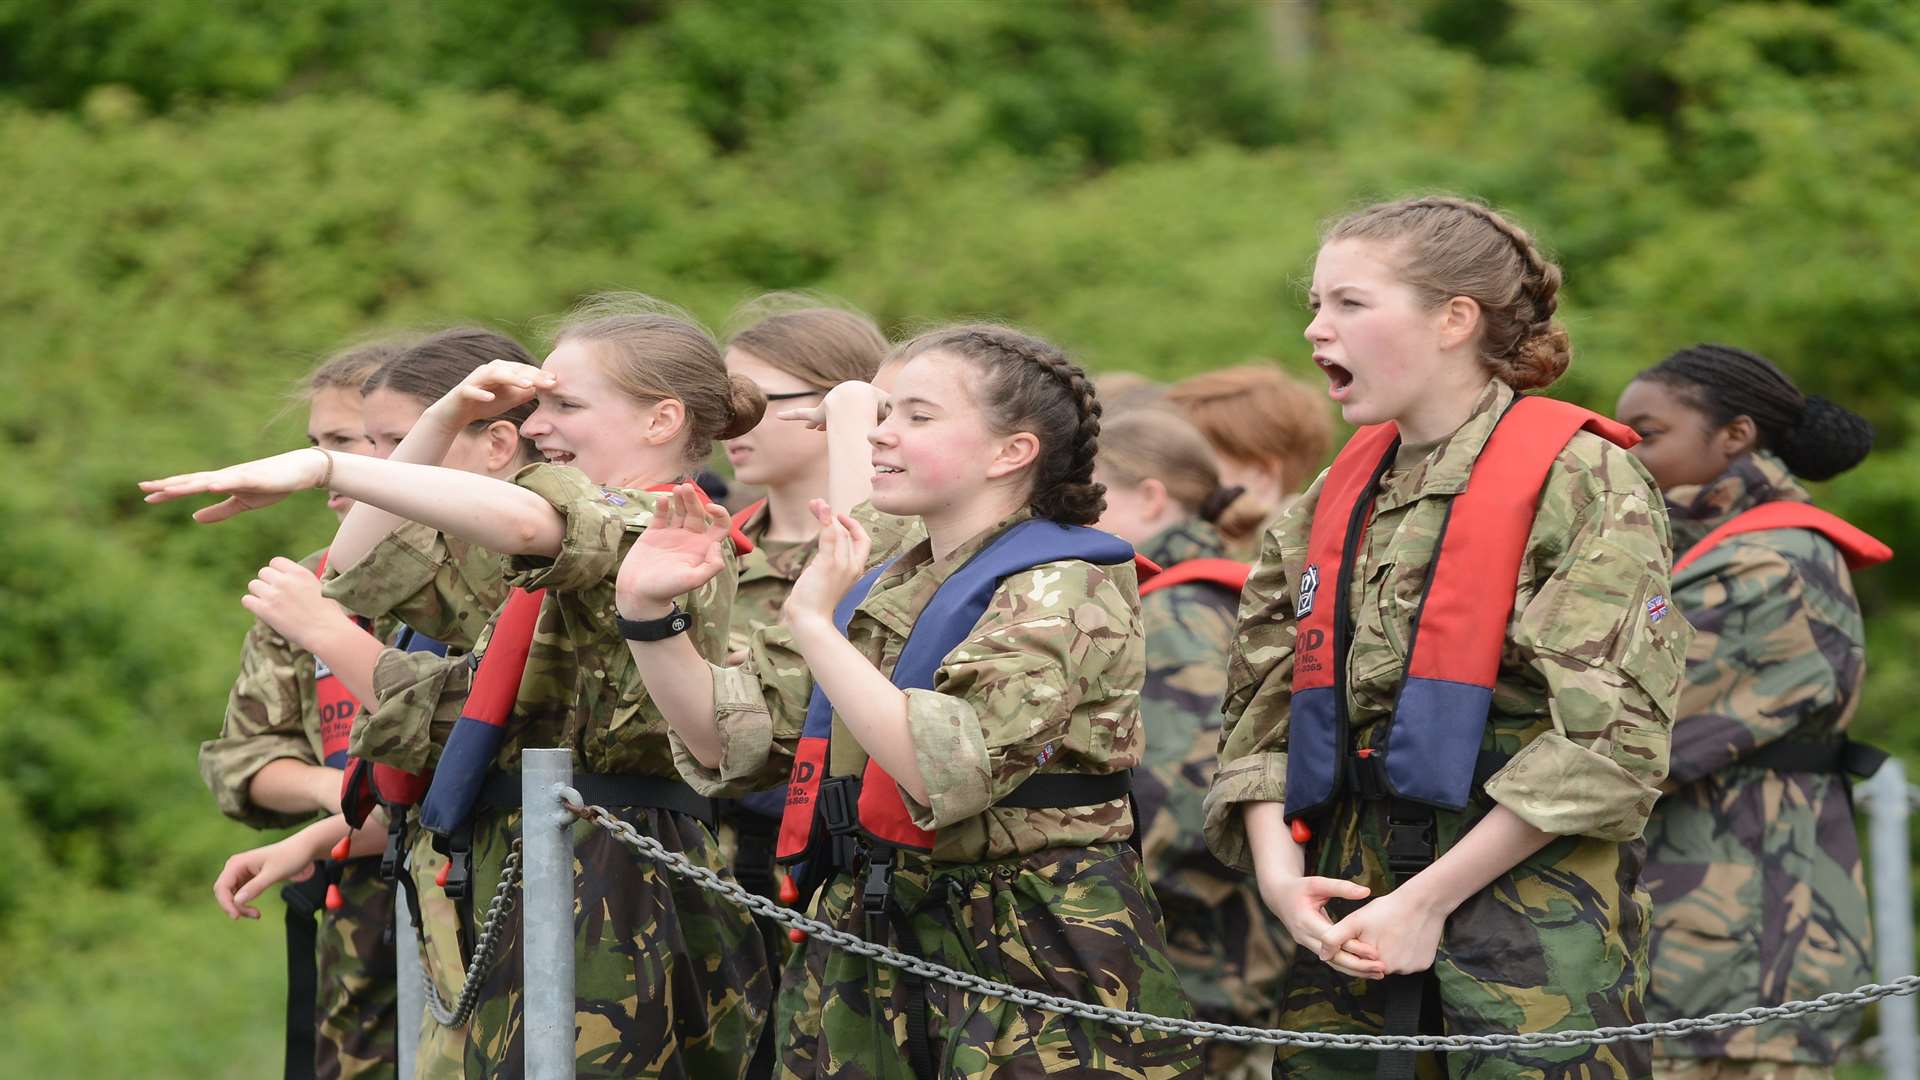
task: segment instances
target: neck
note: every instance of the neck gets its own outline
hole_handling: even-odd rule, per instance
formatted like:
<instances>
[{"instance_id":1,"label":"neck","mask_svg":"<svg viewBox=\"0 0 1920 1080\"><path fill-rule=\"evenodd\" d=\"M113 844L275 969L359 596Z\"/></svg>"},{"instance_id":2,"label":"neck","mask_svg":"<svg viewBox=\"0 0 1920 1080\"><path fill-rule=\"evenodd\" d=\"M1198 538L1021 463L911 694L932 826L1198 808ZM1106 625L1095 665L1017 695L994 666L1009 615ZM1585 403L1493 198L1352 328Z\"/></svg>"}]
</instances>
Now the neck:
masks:
<instances>
[{"instance_id":1,"label":"neck","mask_svg":"<svg viewBox=\"0 0 1920 1080\"><path fill-rule=\"evenodd\" d=\"M1435 442L1449 436L1466 422L1487 386L1489 377L1475 364L1471 372L1431 387L1404 415L1395 418L1403 442L1417 444Z\"/></svg>"},{"instance_id":2,"label":"neck","mask_svg":"<svg viewBox=\"0 0 1920 1080\"><path fill-rule=\"evenodd\" d=\"M621 475L610 481L594 478L595 482L632 490L672 483L693 475L693 470L676 450L664 453L644 453L631 460L620 471Z\"/></svg>"},{"instance_id":3,"label":"neck","mask_svg":"<svg viewBox=\"0 0 1920 1080\"><path fill-rule=\"evenodd\" d=\"M791 481L767 488L768 523L764 537L770 541L788 543L804 542L818 535L820 526L809 505L813 499L826 497L826 482L823 476Z\"/></svg>"},{"instance_id":4,"label":"neck","mask_svg":"<svg viewBox=\"0 0 1920 1080\"><path fill-rule=\"evenodd\" d=\"M1024 492L1014 493L989 490L969 502L921 515L928 533L933 559L944 559L968 541L1017 511L1026 501Z\"/></svg>"}]
</instances>

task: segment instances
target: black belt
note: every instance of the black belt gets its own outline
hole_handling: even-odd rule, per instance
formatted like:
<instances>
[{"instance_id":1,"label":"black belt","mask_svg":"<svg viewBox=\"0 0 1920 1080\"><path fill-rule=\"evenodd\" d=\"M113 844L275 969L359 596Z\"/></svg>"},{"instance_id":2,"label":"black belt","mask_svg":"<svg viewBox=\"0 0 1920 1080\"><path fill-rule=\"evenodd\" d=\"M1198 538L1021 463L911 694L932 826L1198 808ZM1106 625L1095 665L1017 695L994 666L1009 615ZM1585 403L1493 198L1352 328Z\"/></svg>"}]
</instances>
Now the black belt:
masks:
<instances>
[{"instance_id":1,"label":"black belt","mask_svg":"<svg viewBox=\"0 0 1920 1080\"><path fill-rule=\"evenodd\" d=\"M694 817L712 826L716 818L714 800L698 794L684 782L660 777L626 774L576 774L568 784L580 793L585 804L623 808L638 807L662 809ZM520 773L495 771L488 776L481 788L476 809L519 809L522 804L522 786Z\"/></svg>"},{"instance_id":2,"label":"black belt","mask_svg":"<svg viewBox=\"0 0 1920 1080\"><path fill-rule=\"evenodd\" d=\"M993 805L999 807L1028 809L1047 808L1070 808L1095 805L1127 797L1132 789L1130 771L1099 775L1054 773L1035 774Z\"/></svg>"},{"instance_id":3,"label":"black belt","mask_svg":"<svg viewBox=\"0 0 1920 1080\"><path fill-rule=\"evenodd\" d=\"M1784 740L1771 743L1737 759L1732 764L1786 773L1819 773L1842 774L1861 779L1871 777L1889 757L1887 752L1869 744L1844 738L1836 741L1819 742Z\"/></svg>"}]
</instances>

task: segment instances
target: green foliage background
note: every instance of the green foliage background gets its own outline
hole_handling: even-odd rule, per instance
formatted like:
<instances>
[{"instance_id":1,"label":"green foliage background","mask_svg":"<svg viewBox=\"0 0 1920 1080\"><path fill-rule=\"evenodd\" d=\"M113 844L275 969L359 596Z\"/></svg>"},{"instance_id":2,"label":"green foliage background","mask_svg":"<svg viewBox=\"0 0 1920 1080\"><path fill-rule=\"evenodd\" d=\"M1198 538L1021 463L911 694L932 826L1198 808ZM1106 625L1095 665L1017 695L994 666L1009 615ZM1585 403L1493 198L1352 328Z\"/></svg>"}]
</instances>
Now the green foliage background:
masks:
<instances>
[{"instance_id":1,"label":"green foliage background","mask_svg":"<svg viewBox=\"0 0 1920 1080\"><path fill-rule=\"evenodd\" d=\"M276 553L304 554L331 533L318 499L210 529L138 502L135 479L267 453L300 441L283 395L309 363L345 339L386 328L484 320L524 335L583 293L612 286L656 292L713 319L764 288L817 288L857 301L895 329L975 313L1017 320L1065 343L1091 366L1171 377L1264 355L1306 370L1302 285L1320 221L1365 199L1435 188L1476 194L1517 213L1561 255L1578 358L1560 393L1604 410L1632 372L1697 339L1751 346L1877 423L1881 449L1821 496L1828 505L1903 548L1920 519L1907 485L1920 473L1920 217L1920 9L1899 0L1782 3L1369 0L1271 5L1201 2L597 2L420 4L150 0L0 0L0 329L8 393L0 394L0 441L11 463L0 519L0 988L0 1075L261 1076L277 1071L281 983L278 923L228 925L206 889L224 855L258 839L216 815L192 765L196 743L216 731L245 617L235 601L252 569ZM1920 699L1920 585L1895 567L1862 576L1873 662L1858 729L1920 761L1901 703Z\"/></svg>"}]
</instances>

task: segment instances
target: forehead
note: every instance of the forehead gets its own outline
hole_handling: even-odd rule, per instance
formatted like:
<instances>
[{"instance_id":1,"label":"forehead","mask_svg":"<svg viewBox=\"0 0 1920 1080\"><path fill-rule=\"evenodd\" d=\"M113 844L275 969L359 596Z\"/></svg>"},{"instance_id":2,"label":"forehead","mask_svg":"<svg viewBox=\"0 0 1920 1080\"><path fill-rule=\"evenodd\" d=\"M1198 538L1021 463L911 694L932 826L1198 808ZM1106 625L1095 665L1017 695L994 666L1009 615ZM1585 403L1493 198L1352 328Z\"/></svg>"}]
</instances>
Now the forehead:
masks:
<instances>
[{"instance_id":1,"label":"forehead","mask_svg":"<svg viewBox=\"0 0 1920 1080\"><path fill-rule=\"evenodd\" d=\"M969 388L970 381L977 381L974 366L958 355L943 350L935 349L916 356L901 366L890 393L897 400L918 399L949 409L971 408L974 404Z\"/></svg>"},{"instance_id":2,"label":"forehead","mask_svg":"<svg viewBox=\"0 0 1920 1080\"><path fill-rule=\"evenodd\" d=\"M342 428L357 429L361 426L362 406L362 397L355 389L343 387L328 387L313 393L309 403L309 430L315 432Z\"/></svg>"},{"instance_id":3,"label":"forehead","mask_svg":"<svg viewBox=\"0 0 1920 1080\"><path fill-rule=\"evenodd\" d=\"M1392 245L1382 241L1358 239L1337 239L1322 246L1315 259L1312 288L1318 293L1343 286L1378 287L1399 283L1400 275Z\"/></svg>"},{"instance_id":4,"label":"forehead","mask_svg":"<svg viewBox=\"0 0 1920 1080\"><path fill-rule=\"evenodd\" d=\"M614 389L597 347L591 342L569 340L556 345L541 366L543 371L553 376L557 382L551 392L591 396Z\"/></svg>"},{"instance_id":5,"label":"forehead","mask_svg":"<svg viewBox=\"0 0 1920 1080\"><path fill-rule=\"evenodd\" d=\"M1623 418L1644 417L1659 419L1669 419L1700 411L1675 387L1663 382L1644 378L1631 381L1622 392L1616 410L1616 415Z\"/></svg>"},{"instance_id":6,"label":"forehead","mask_svg":"<svg viewBox=\"0 0 1920 1080\"><path fill-rule=\"evenodd\" d=\"M729 373L742 376L775 393L814 388L807 381L781 369L752 353L735 346L729 346L725 354L724 363Z\"/></svg>"},{"instance_id":7,"label":"forehead","mask_svg":"<svg viewBox=\"0 0 1920 1080\"><path fill-rule=\"evenodd\" d=\"M373 428L392 424L398 421L409 424L425 410L427 405L412 396L382 385L369 393L363 398L363 414L368 427Z\"/></svg>"}]
</instances>

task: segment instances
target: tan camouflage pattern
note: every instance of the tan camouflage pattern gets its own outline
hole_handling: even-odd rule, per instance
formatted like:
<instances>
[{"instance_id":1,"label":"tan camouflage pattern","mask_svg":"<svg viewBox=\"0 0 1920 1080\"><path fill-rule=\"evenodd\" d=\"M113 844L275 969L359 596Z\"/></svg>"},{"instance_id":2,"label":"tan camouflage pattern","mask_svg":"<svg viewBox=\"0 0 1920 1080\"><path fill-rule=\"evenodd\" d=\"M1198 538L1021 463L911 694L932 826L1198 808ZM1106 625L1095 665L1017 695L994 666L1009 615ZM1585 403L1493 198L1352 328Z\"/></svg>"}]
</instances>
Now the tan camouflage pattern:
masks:
<instances>
[{"instance_id":1,"label":"tan camouflage pattern","mask_svg":"<svg viewBox=\"0 0 1920 1080\"><path fill-rule=\"evenodd\" d=\"M437 987L442 1001L449 1004L457 1000L465 978L458 937L459 915L454 903L436 883L441 868L449 860L432 848L432 836L418 827L413 828L408 870L414 882L421 909L422 923L419 934L423 969L427 978ZM431 1011L423 1007L412 1080L457 1080L465 1076L465 1048L469 1025L453 1028L443 1027L434 1020Z\"/></svg>"},{"instance_id":2,"label":"tan camouflage pattern","mask_svg":"<svg viewBox=\"0 0 1920 1080\"><path fill-rule=\"evenodd\" d=\"M1165 953L1154 902L1136 853L1124 844L1058 847L1022 857L955 866L908 854L895 876L895 895L913 939L903 946L936 962L1032 990L1115 1007L1183 1017L1192 1015ZM1190 1039L1077 1020L934 983L926 984L931 1050L938 1077L1058 1075L1156 1080L1201 1076L1201 1051ZM897 970L832 947L811 938L784 969L776 1030L780 1033L778 1076L790 1078L910 1078L903 980ZM866 922L852 878L839 874L825 886L812 914L838 927L864 935Z\"/></svg>"},{"instance_id":3,"label":"tan camouflage pattern","mask_svg":"<svg viewBox=\"0 0 1920 1080\"><path fill-rule=\"evenodd\" d=\"M240 671L232 688L220 736L202 743L198 757L201 774L223 814L259 830L296 826L316 816L278 813L252 803L248 789L258 771L273 760L288 758L313 766L323 762L320 722L315 699L316 657L297 647L263 621L255 619L243 641ZM342 887L353 884L347 907L336 913L323 913L316 959L318 971L316 1052L321 1076L392 1076L398 1052L393 1014L397 998L389 952L364 951L370 932L376 943L392 904L392 890L377 879L377 858L352 861ZM299 562L310 571L318 568L323 552L313 552ZM391 622L375 622L376 633L390 632Z\"/></svg>"},{"instance_id":4,"label":"tan camouflage pattern","mask_svg":"<svg viewBox=\"0 0 1920 1080\"><path fill-rule=\"evenodd\" d=\"M1746 534L1718 544L1676 578L1674 603L1696 627L1675 731L1670 793L1660 799L1648 828L1647 886L1654 900L1649 1018L1670 1019L1815 997L1873 981L1869 909L1847 780L1836 774L1777 773L1736 763L1740 755L1781 740L1828 740L1846 729L1857 706L1864 673L1864 625L1844 559L1831 542L1809 530L1785 529ZM1845 1011L1663 1042L1655 1050L1672 1057L1829 1066L1859 1031L1861 1011ZM1779 460L1764 452L1745 456L1713 483L1667 492L1680 550L1742 511L1765 501L1809 501Z\"/></svg>"},{"instance_id":5,"label":"tan camouflage pattern","mask_svg":"<svg viewBox=\"0 0 1920 1080\"><path fill-rule=\"evenodd\" d=\"M1435 966L1449 1031L1538 1031L1640 1020L1649 900L1637 885L1644 849L1638 840L1667 766L1667 746L1690 629L1673 609L1654 618L1647 603L1667 595L1671 555L1665 514L1643 467L1629 453L1584 432L1567 443L1549 473L1525 549L1490 715L1489 747L1512 757L1464 813L1438 813L1438 851L1443 852L1497 803L1536 827L1561 837L1468 901L1450 917ZM1349 604L1355 631L1348 663L1348 703L1357 747L1378 740L1405 671L1406 643L1450 496L1461 491L1512 391L1496 381L1461 428L1437 445L1405 447L1383 480L1370 526L1356 558ZM1324 475L1264 540L1260 560L1242 597L1239 634L1231 663L1220 769L1207 800L1206 834L1212 851L1230 865L1252 867L1238 805L1251 801L1284 801L1288 710L1292 678L1295 596ZM1295 957L1282 1022L1306 1028L1379 1031L1379 984L1346 980L1313 956ZM1377 804L1346 799L1316 827L1307 851L1308 872L1360 881L1378 894L1390 889ZM1448 1072L1479 1077L1644 1076L1650 1056L1644 1045L1623 1044L1486 1060L1468 1053L1447 1056ZM1371 1075L1373 1063L1350 1054L1281 1052L1281 1069L1302 1077Z\"/></svg>"},{"instance_id":6,"label":"tan camouflage pattern","mask_svg":"<svg viewBox=\"0 0 1920 1080\"><path fill-rule=\"evenodd\" d=\"M1707 1058L1677 1058L1655 1057L1653 1075L1663 1080L1834 1080L1834 1067L1763 1061L1741 1061Z\"/></svg>"},{"instance_id":7,"label":"tan camouflage pattern","mask_svg":"<svg viewBox=\"0 0 1920 1080\"><path fill-rule=\"evenodd\" d=\"M389 616L459 651L471 650L495 611L504 603L508 592L503 557L417 523L406 522L397 527L353 567L341 572L328 568L324 593L350 611L369 617Z\"/></svg>"},{"instance_id":8,"label":"tan camouflage pattern","mask_svg":"<svg viewBox=\"0 0 1920 1080\"><path fill-rule=\"evenodd\" d=\"M1207 849L1203 833L1204 801L1216 767L1228 654L1235 636L1237 595L1226 587L1196 582L1158 590L1141 599L1148 665L1141 706L1147 736L1144 756L1133 777L1141 850L1148 878L1163 910L1168 953L1199 1018L1218 1023L1271 1027L1277 1022L1283 978L1294 944L1262 902L1249 874L1222 865ZM1194 519L1169 527L1140 547L1141 553L1164 568L1195 559L1226 557L1222 538L1210 524ZM1207 1076L1264 1075L1272 1051L1218 1040L1207 1045Z\"/></svg>"},{"instance_id":9,"label":"tan camouflage pattern","mask_svg":"<svg viewBox=\"0 0 1920 1080\"><path fill-rule=\"evenodd\" d=\"M1134 829L1127 799L1072 809L1003 809L992 804L1037 771L1101 774L1133 767L1140 759L1139 690L1145 671L1134 565L1101 567L1075 561L1048 564L1006 578L970 637L950 653L927 690L907 690L907 718L932 807L904 798L917 826L939 831L934 856L937 862L971 862L1028 854L1051 847L1126 841ZM720 770L707 770L675 739L676 760L691 785L710 794L729 794L761 788L788 777L814 680L784 627L772 626L755 633L747 660L736 668L713 667L716 713L726 746ZM881 670L890 672L919 614L943 581L1008 527L1032 516L1023 509L936 561L925 539L912 546L876 582L849 626L849 640ZM859 775L866 765L866 753L835 717L829 775Z\"/></svg>"},{"instance_id":10,"label":"tan camouflage pattern","mask_svg":"<svg viewBox=\"0 0 1920 1080\"><path fill-rule=\"evenodd\" d=\"M575 837L581 863L577 886L582 921L576 963L581 1002L579 1076L733 1076L742 1071L771 999L761 938L746 912L681 887L654 866L578 826ZM509 564L509 584L548 590L536 624L529 657L496 768L516 769L522 747L570 747L576 771L675 777L664 717L654 708L615 624L613 582L626 551L651 519L657 494L598 486L570 467L539 464L522 471L515 481L548 499L567 519L561 552L554 558L515 557ZM355 729L354 753L413 771L432 765L465 701L474 668L466 661L388 651L375 673L381 705ZM520 1006L517 960L509 959L485 988L466 1042L466 1074L475 1078L517 1067ZM691 638L704 657L723 658L734 577L730 553L728 571L678 603L695 618ZM474 841L475 896L490 897L518 816L487 811L476 818ZM710 829L691 818L636 809L628 819L662 842L718 864ZM698 942L703 951L665 961L658 949L672 943ZM483 654L491 624L476 649Z\"/></svg>"},{"instance_id":11,"label":"tan camouflage pattern","mask_svg":"<svg viewBox=\"0 0 1920 1080\"><path fill-rule=\"evenodd\" d=\"M729 636L729 653L748 649L754 630L777 624L787 595L818 548L817 537L796 543L766 541L765 536L769 523L769 512L763 505L739 527L755 547L741 558ZM867 531L876 562L924 536L918 517L901 517L880 512L864 501L850 513Z\"/></svg>"}]
</instances>

